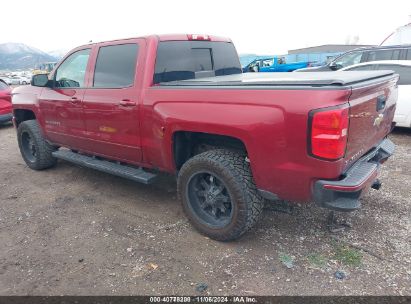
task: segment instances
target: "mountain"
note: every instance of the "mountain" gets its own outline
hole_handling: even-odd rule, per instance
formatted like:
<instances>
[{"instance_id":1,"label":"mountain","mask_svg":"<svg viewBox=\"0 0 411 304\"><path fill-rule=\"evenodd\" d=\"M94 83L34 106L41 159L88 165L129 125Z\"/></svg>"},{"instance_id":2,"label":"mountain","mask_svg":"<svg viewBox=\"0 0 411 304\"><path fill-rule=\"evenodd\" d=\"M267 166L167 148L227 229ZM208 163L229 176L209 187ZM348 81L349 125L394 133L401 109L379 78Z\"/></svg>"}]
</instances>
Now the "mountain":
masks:
<instances>
[{"instance_id":1,"label":"mountain","mask_svg":"<svg viewBox=\"0 0 411 304\"><path fill-rule=\"evenodd\" d=\"M61 59L62 58L68 53L69 49L63 48L64 49L59 49L53 50L48 52L48 54L58 59Z\"/></svg>"},{"instance_id":2,"label":"mountain","mask_svg":"<svg viewBox=\"0 0 411 304\"><path fill-rule=\"evenodd\" d=\"M52 62L57 60L57 58L49 54L35 48L22 43L4 43L0 45L0 70L9 70L24 69L35 68L36 64L47 62Z\"/></svg>"}]
</instances>

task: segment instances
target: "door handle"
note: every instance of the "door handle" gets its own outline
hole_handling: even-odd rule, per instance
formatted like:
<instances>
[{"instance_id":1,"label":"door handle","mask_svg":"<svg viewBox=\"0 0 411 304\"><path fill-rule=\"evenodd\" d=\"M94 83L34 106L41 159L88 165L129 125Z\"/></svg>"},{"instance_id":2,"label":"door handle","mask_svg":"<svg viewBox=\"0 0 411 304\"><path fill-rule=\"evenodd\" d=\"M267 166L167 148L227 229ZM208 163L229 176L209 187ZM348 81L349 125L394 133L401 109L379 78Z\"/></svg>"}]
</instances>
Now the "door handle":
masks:
<instances>
[{"instance_id":1,"label":"door handle","mask_svg":"<svg viewBox=\"0 0 411 304\"><path fill-rule=\"evenodd\" d=\"M79 101L81 100L76 97L71 97L70 102L72 103L76 103L81 102Z\"/></svg>"},{"instance_id":2,"label":"door handle","mask_svg":"<svg viewBox=\"0 0 411 304\"><path fill-rule=\"evenodd\" d=\"M125 99L123 101L122 99L119 103L119 105L125 107L129 107L136 106L136 102L130 101L132 100Z\"/></svg>"}]
</instances>

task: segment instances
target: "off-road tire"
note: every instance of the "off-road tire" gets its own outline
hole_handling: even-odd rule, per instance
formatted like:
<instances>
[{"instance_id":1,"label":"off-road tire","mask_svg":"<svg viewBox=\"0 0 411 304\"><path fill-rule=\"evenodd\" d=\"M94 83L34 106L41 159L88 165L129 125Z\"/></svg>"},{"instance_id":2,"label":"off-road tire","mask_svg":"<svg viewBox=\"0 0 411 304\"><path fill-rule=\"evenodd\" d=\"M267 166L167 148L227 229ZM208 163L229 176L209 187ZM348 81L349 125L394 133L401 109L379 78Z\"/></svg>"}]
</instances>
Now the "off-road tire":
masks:
<instances>
[{"instance_id":1,"label":"off-road tire","mask_svg":"<svg viewBox=\"0 0 411 304\"><path fill-rule=\"evenodd\" d=\"M202 233L213 239L221 241L229 241L237 239L252 228L260 218L264 205L264 199L258 194L256 186L253 179L249 164L246 160L246 154L240 153L224 149L217 149L204 152L193 157L186 162L179 171L177 185L179 197L182 202L184 212L194 227ZM224 182L231 197L231 203L234 207L233 215L229 224L221 228L215 228L204 224L198 220L189 204L187 191L190 177L204 170L215 174Z\"/></svg>"},{"instance_id":2,"label":"off-road tire","mask_svg":"<svg viewBox=\"0 0 411 304\"><path fill-rule=\"evenodd\" d=\"M52 152L56 150L57 148L49 144L44 138L41 130L37 120L29 120L21 123L18 127L17 132L18 142L21 154L24 160L29 167L34 170L41 170L49 168L53 166L57 163L57 159L52 156ZM36 150L36 154L31 161L25 154L23 150L22 141L22 137L25 132L32 138Z\"/></svg>"}]
</instances>

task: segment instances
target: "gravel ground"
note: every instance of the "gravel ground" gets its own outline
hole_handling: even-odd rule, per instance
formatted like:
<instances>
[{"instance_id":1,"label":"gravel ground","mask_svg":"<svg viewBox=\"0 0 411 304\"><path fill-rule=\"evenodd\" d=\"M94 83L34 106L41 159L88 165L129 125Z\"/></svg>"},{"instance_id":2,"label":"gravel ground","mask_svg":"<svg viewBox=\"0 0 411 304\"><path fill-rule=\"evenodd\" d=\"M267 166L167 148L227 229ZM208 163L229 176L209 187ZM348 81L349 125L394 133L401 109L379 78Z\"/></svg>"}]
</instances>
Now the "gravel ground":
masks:
<instances>
[{"instance_id":1,"label":"gravel ground","mask_svg":"<svg viewBox=\"0 0 411 304\"><path fill-rule=\"evenodd\" d=\"M40 172L31 171L24 163L17 148L15 133L11 125L0 129L0 295L97 295L206 294L282 295L411 295L411 244L410 240L411 164L411 130L397 129L390 137L397 145L396 153L383 167L381 178L384 187L379 191L372 190L363 198L363 209L349 214L338 214L338 220L347 226L344 231L328 232L326 219L328 212L309 204L295 206L290 213L274 211L271 205L266 209L264 217L257 227L238 241L229 243L216 242L197 233L186 221L175 192L175 179L163 175L156 184L148 186L142 185L60 161L56 168Z\"/></svg>"}]
</instances>

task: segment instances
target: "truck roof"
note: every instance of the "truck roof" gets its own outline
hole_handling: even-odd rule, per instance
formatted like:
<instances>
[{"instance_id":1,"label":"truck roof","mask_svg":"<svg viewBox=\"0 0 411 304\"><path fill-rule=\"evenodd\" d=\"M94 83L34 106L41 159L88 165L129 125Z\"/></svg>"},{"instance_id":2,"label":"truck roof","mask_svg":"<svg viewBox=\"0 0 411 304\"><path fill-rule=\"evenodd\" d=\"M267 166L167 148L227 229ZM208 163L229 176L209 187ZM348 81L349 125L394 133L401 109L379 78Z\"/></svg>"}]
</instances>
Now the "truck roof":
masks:
<instances>
[{"instance_id":1,"label":"truck roof","mask_svg":"<svg viewBox=\"0 0 411 304\"><path fill-rule=\"evenodd\" d=\"M184 80L174 81L164 83L160 83L160 85L169 86L266 86L271 86L275 85L282 86L343 86L352 85L357 83L376 79L394 75L394 72L389 70L383 70L381 71L343 71L327 72L285 73L248 73L211 77Z\"/></svg>"},{"instance_id":2,"label":"truck roof","mask_svg":"<svg viewBox=\"0 0 411 304\"><path fill-rule=\"evenodd\" d=\"M201 41L222 42L232 42L230 38L211 35L201 34L162 34L158 35L149 35L133 37L123 38L111 40L95 42L79 46L74 49L76 49L92 45L112 42L128 40L140 38L146 39L151 40L149 39L154 39L160 41L187 41L191 40L195 41L197 40ZM208 39L204 39L205 36ZM199 38L192 38L197 37Z\"/></svg>"}]
</instances>

